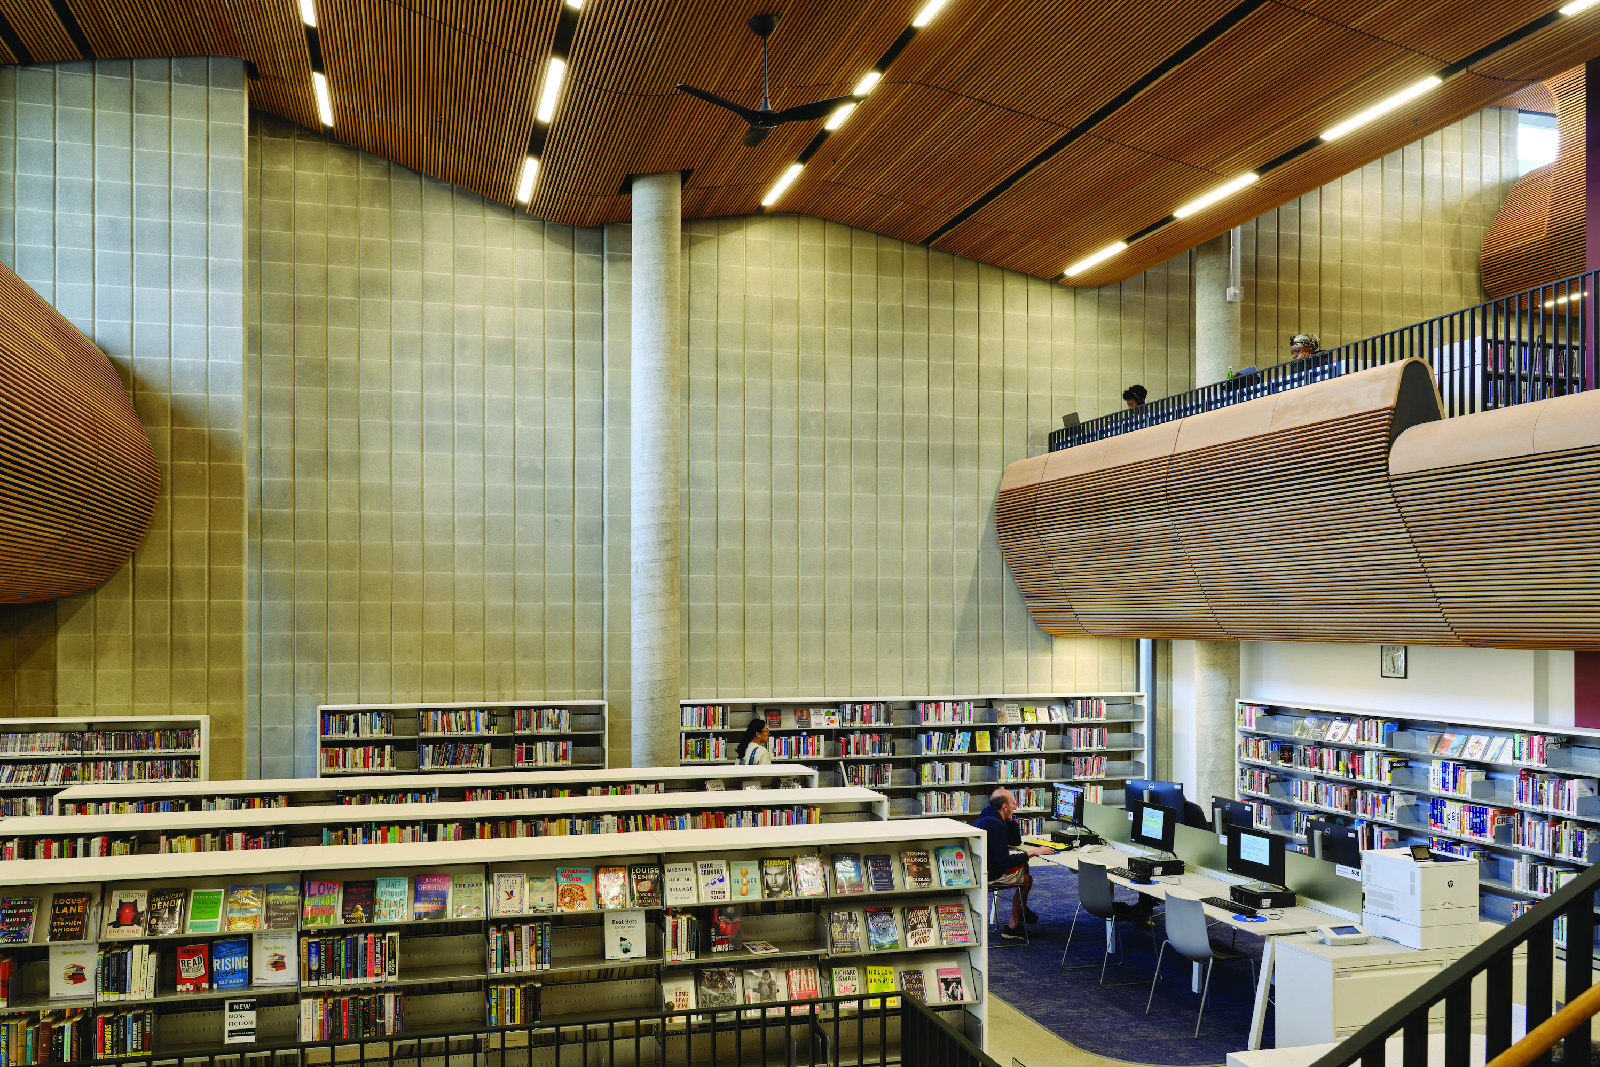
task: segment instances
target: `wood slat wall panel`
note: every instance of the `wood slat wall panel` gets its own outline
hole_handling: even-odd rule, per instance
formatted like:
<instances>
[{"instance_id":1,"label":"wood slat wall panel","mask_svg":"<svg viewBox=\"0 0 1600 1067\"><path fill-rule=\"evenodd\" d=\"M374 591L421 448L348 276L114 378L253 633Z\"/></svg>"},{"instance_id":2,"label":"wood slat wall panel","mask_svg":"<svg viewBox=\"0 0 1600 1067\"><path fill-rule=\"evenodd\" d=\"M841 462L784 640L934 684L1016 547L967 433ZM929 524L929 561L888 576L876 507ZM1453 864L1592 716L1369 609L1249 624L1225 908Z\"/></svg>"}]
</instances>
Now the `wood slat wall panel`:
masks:
<instances>
[{"instance_id":1,"label":"wood slat wall panel","mask_svg":"<svg viewBox=\"0 0 1600 1067\"><path fill-rule=\"evenodd\" d=\"M154 453L119 377L107 358L10 270L0 265L0 314L7 328L0 330L0 553L0 602L21 603L53 599L87 590L105 579L125 563L149 529L161 483Z\"/></svg>"}]
</instances>

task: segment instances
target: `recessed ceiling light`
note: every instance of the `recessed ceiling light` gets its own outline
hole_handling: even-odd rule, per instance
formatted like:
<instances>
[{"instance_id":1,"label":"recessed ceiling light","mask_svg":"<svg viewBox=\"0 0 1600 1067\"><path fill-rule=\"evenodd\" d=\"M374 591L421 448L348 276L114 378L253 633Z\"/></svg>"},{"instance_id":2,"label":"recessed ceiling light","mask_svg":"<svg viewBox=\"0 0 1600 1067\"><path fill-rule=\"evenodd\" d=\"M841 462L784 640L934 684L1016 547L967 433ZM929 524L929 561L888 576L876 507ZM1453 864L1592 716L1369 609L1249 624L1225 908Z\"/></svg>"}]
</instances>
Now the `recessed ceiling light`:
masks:
<instances>
[{"instance_id":1,"label":"recessed ceiling light","mask_svg":"<svg viewBox=\"0 0 1600 1067\"><path fill-rule=\"evenodd\" d=\"M299 0L299 11L303 22L307 27L316 28L317 24L316 13L314 4L314 0Z\"/></svg>"},{"instance_id":2,"label":"recessed ceiling light","mask_svg":"<svg viewBox=\"0 0 1600 1067\"><path fill-rule=\"evenodd\" d=\"M333 112L330 93L325 75L318 70L312 74L314 93L320 120L325 127L332 127L334 123Z\"/></svg>"},{"instance_id":3,"label":"recessed ceiling light","mask_svg":"<svg viewBox=\"0 0 1600 1067\"><path fill-rule=\"evenodd\" d=\"M1174 217L1183 218L1204 208L1232 193L1257 180L1258 175L1250 171L1212 190L1201 197L1175 210Z\"/></svg>"},{"instance_id":4,"label":"recessed ceiling light","mask_svg":"<svg viewBox=\"0 0 1600 1067\"><path fill-rule=\"evenodd\" d=\"M1574 15L1589 7L1600 0L1574 0L1558 10L1564 15Z\"/></svg>"},{"instance_id":5,"label":"recessed ceiling light","mask_svg":"<svg viewBox=\"0 0 1600 1067\"><path fill-rule=\"evenodd\" d=\"M868 95L882 77L881 71L872 70L862 77L853 91L852 95L863 96Z\"/></svg>"},{"instance_id":6,"label":"recessed ceiling light","mask_svg":"<svg viewBox=\"0 0 1600 1067\"><path fill-rule=\"evenodd\" d=\"M525 160L519 179L515 198L518 203L525 204L529 203L537 174L539 162L536 157L528 156Z\"/></svg>"},{"instance_id":7,"label":"recessed ceiling light","mask_svg":"<svg viewBox=\"0 0 1600 1067\"><path fill-rule=\"evenodd\" d=\"M761 200L762 206L769 206L776 201L803 170L803 164L794 163L782 174L769 191Z\"/></svg>"},{"instance_id":8,"label":"recessed ceiling light","mask_svg":"<svg viewBox=\"0 0 1600 1067\"><path fill-rule=\"evenodd\" d=\"M929 0L913 20L912 26L920 28L926 26L938 13L947 0Z\"/></svg>"},{"instance_id":9,"label":"recessed ceiling light","mask_svg":"<svg viewBox=\"0 0 1600 1067\"><path fill-rule=\"evenodd\" d=\"M848 103L835 110L830 116L826 123L824 128L831 131L839 128L858 105L854 103Z\"/></svg>"},{"instance_id":10,"label":"recessed ceiling light","mask_svg":"<svg viewBox=\"0 0 1600 1067\"><path fill-rule=\"evenodd\" d=\"M1127 247L1125 242L1117 241L1096 252L1066 269L1064 273L1069 276L1074 275L1109 258Z\"/></svg>"},{"instance_id":11,"label":"recessed ceiling light","mask_svg":"<svg viewBox=\"0 0 1600 1067\"><path fill-rule=\"evenodd\" d=\"M552 56L549 61L547 72L536 116L539 122L550 123L558 101L566 64L562 59Z\"/></svg>"},{"instance_id":12,"label":"recessed ceiling light","mask_svg":"<svg viewBox=\"0 0 1600 1067\"><path fill-rule=\"evenodd\" d=\"M1332 140L1362 125L1411 100L1432 88L1441 84L1441 79L1436 76L1429 76L1348 120L1335 126L1322 134L1323 140Z\"/></svg>"}]
</instances>

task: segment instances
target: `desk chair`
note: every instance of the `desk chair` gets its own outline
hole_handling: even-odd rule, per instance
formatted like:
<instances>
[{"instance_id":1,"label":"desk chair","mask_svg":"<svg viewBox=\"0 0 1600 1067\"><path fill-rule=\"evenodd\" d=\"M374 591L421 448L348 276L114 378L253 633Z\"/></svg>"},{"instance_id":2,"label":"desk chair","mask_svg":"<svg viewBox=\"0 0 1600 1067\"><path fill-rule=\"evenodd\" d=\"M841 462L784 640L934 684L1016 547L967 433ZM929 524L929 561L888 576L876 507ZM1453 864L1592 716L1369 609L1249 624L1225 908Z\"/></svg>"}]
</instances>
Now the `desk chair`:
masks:
<instances>
[{"instance_id":1,"label":"desk chair","mask_svg":"<svg viewBox=\"0 0 1600 1067\"><path fill-rule=\"evenodd\" d=\"M1194 1037L1198 1038L1209 989L1212 967L1216 961L1245 960L1250 966L1253 989L1255 985L1255 959L1210 939L1207 919L1202 902L1198 899L1168 892L1165 915L1167 938L1160 948L1145 1015L1150 1013L1154 993L1160 978L1160 968L1165 949L1170 945L1180 954L1191 961L1205 964L1205 975Z\"/></svg>"},{"instance_id":2,"label":"desk chair","mask_svg":"<svg viewBox=\"0 0 1600 1067\"><path fill-rule=\"evenodd\" d=\"M1026 864L1022 864L988 883L989 917L991 932L990 947L1026 945L1030 942L1025 920L1020 926L1023 936L1020 941L998 937L1000 930L1008 919L1014 904L1008 904L1004 910L999 907L999 900L1009 890L1012 903L1023 885L1027 869Z\"/></svg>"},{"instance_id":3,"label":"desk chair","mask_svg":"<svg viewBox=\"0 0 1600 1067\"><path fill-rule=\"evenodd\" d=\"M1075 932L1078 913L1085 911L1106 922L1125 922L1132 928L1132 906L1116 901L1104 866L1080 860L1078 866L1079 905L1075 911L1060 965L1065 969L1084 969L1095 965L1090 964L1067 966L1065 962ZM1112 988L1142 984L1143 981L1112 983L1105 983L1105 971L1111 951L1111 931L1108 927L1106 948L1100 967L1100 983L1103 987ZM1152 946L1154 948L1154 934L1151 930Z\"/></svg>"}]
</instances>

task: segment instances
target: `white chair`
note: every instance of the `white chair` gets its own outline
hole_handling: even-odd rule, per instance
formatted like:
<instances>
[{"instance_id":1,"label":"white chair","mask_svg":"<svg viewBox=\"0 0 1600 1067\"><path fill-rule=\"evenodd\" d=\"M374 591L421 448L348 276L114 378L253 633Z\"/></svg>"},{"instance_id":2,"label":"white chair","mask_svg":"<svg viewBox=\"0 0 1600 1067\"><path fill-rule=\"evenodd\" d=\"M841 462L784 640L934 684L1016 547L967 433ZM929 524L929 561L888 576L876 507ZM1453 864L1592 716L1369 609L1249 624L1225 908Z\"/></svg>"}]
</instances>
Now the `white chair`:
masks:
<instances>
[{"instance_id":1,"label":"white chair","mask_svg":"<svg viewBox=\"0 0 1600 1067\"><path fill-rule=\"evenodd\" d=\"M1078 867L1079 907L1075 912L1060 962L1062 969L1084 969L1095 966L1091 964L1067 966L1065 962L1072 942L1078 914L1084 910L1106 923L1106 946L1100 966L1100 984L1107 988L1142 984L1143 981L1106 983L1105 972L1113 947L1113 925L1117 922L1124 922L1130 925L1138 913L1132 905L1114 900L1113 890L1104 866L1080 860ZM1117 938L1117 950L1121 951L1121 939ZM1152 947L1155 936L1151 931Z\"/></svg>"},{"instance_id":2,"label":"white chair","mask_svg":"<svg viewBox=\"0 0 1600 1067\"><path fill-rule=\"evenodd\" d=\"M1209 989L1212 967L1216 961L1244 960L1249 964L1253 989L1255 984L1255 961L1253 957L1222 944L1211 940L1203 904L1200 899L1185 896L1169 891L1166 897L1165 919L1167 936L1159 952L1145 1014L1150 1013L1156 986L1160 979L1160 968L1165 949L1169 945L1192 962L1205 964L1205 974L1194 1037L1198 1038Z\"/></svg>"}]
</instances>

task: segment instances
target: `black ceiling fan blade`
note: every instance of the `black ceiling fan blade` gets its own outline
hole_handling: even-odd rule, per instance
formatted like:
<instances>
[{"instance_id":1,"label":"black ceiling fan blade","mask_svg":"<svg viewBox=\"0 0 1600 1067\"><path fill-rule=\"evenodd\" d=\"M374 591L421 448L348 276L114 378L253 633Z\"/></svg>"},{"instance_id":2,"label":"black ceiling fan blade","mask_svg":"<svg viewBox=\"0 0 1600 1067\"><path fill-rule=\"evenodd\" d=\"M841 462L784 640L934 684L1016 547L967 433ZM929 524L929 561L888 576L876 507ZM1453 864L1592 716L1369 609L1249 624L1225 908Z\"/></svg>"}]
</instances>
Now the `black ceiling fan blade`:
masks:
<instances>
[{"instance_id":1,"label":"black ceiling fan blade","mask_svg":"<svg viewBox=\"0 0 1600 1067\"><path fill-rule=\"evenodd\" d=\"M770 132L770 127L751 125L743 137L743 144L747 147L755 147L760 145Z\"/></svg>"},{"instance_id":2,"label":"black ceiling fan blade","mask_svg":"<svg viewBox=\"0 0 1600 1067\"><path fill-rule=\"evenodd\" d=\"M856 97L844 96L791 107L772 113L766 120L775 124L797 121L807 121L825 117L830 114L839 106L856 101Z\"/></svg>"},{"instance_id":3,"label":"black ceiling fan blade","mask_svg":"<svg viewBox=\"0 0 1600 1067\"><path fill-rule=\"evenodd\" d=\"M677 89L736 114L752 125L758 122L769 121L772 116L741 106L702 89L679 83Z\"/></svg>"}]
</instances>

